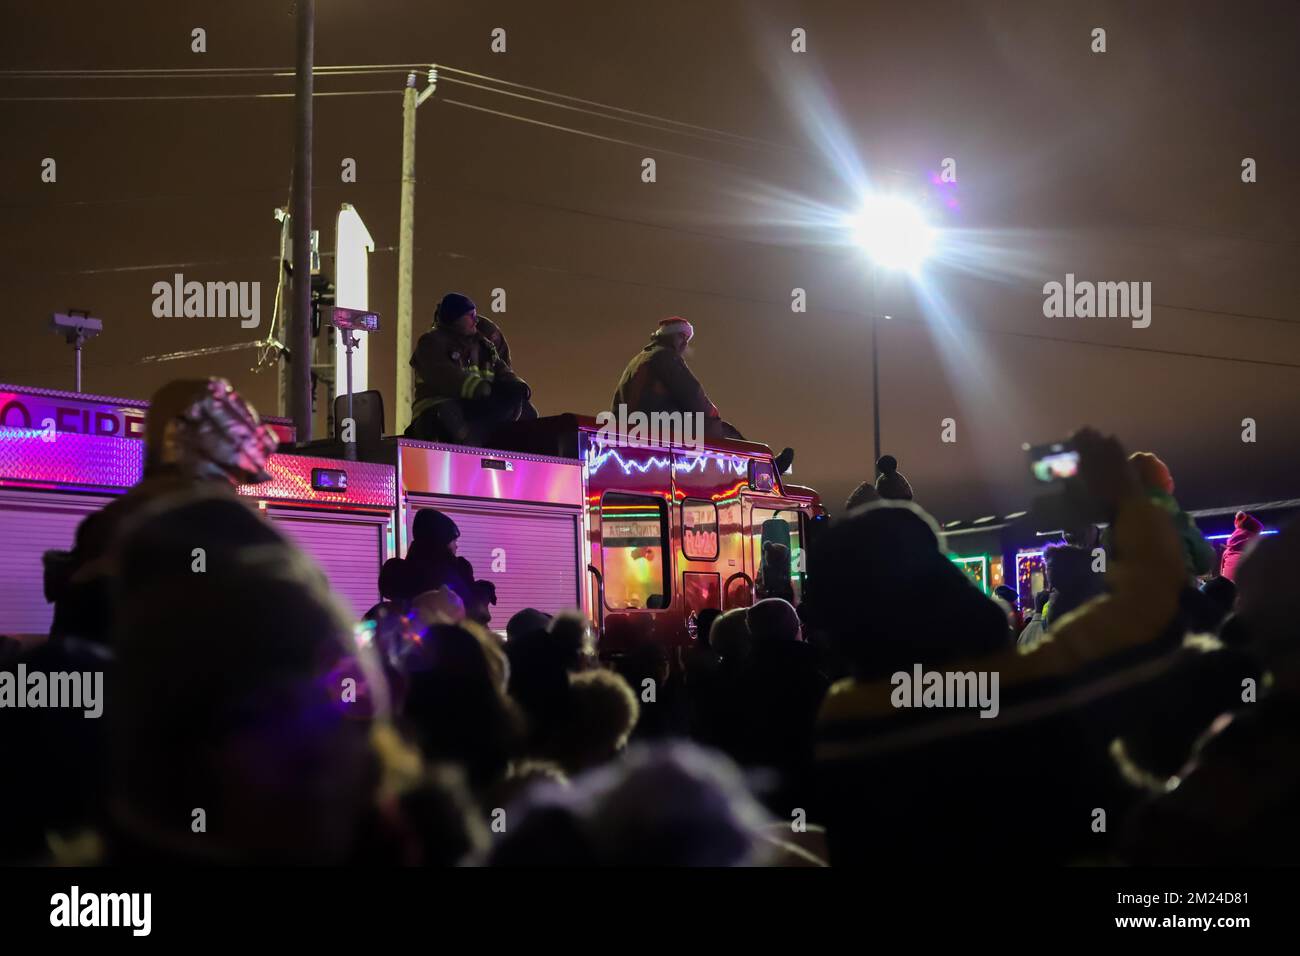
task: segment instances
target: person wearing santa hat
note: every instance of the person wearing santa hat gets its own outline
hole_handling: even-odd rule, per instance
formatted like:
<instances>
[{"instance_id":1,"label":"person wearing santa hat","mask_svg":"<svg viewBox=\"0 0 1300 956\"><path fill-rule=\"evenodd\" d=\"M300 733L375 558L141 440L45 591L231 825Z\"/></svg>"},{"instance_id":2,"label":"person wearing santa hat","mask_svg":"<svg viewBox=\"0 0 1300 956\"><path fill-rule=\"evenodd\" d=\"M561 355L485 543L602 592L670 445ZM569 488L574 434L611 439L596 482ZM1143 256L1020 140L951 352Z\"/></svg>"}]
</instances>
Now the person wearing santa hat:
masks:
<instances>
[{"instance_id":1,"label":"person wearing santa hat","mask_svg":"<svg viewBox=\"0 0 1300 956\"><path fill-rule=\"evenodd\" d=\"M679 413L703 415L706 437L743 439L743 435L721 417L719 411L685 361L685 352L695 333L693 325L683 317L673 316L660 321L649 342L627 365L620 379L612 400L611 410L624 405L628 413ZM776 459L778 470L784 473L793 460L794 451L787 447Z\"/></svg>"},{"instance_id":2,"label":"person wearing santa hat","mask_svg":"<svg viewBox=\"0 0 1300 956\"><path fill-rule=\"evenodd\" d=\"M1265 526L1255 517L1239 510L1234 517L1234 530L1228 539L1223 553L1220 575L1235 582L1237 566L1250 544L1260 537Z\"/></svg>"}]
</instances>

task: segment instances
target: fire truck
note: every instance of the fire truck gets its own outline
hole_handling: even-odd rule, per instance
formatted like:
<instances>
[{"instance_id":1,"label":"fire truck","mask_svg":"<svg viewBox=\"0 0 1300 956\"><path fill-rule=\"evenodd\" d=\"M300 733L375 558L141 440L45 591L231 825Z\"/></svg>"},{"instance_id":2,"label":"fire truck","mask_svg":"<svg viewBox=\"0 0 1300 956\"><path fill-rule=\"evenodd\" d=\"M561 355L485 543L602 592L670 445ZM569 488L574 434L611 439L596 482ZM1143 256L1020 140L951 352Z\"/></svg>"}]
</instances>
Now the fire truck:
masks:
<instances>
[{"instance_id":1,"label":"fire truck","mask_svg":"<svg viewBox=\"0 0 1300 956\"><path fill-rule=\"evenodd\" d=\"M278 528L318 562L340 599L359 617L378 601L378 572L386 558L406 554L415 514L436 507L460 527L459 553L472 563L477 577L495 583L494 627L502 630L512 614L528 606L550 613L580 607L601 635L601 647L612 654L640 639L678 646L692 639L696 615L705 608L730 609L752 604L767 541L790 547L792 585L797 597L805 586L803 554L810 533L825 517L818 494L779 475L769 446L725 439L691 447L612 440L592 417L561 415L504 428L487 449L390 437L358 443L360 460L347 460L326 441L296 446L291 422L270 418L283 444L267 465L271 481L237 488ZM0 384L0 634L39 637L47 633L52 614L42 588L42 554L49 550L69 550L79 521L136 483L142 475L145 401Z\"/></svg>"}]
</instances>

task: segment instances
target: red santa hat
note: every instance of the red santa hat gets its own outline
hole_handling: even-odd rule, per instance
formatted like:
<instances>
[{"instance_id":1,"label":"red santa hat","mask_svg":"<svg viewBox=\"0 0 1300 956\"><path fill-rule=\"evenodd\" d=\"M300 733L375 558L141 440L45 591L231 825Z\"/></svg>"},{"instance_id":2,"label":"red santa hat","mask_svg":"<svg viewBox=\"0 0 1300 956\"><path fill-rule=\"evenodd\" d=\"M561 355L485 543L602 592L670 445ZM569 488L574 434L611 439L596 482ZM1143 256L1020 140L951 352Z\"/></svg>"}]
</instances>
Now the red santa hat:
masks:
<instances>
[{"instance_id":1,"label":"red santa hat","mask_svg":"<svg viewBox=\"0 0 1300 956\"><path fill-rule=\"evenodd\" d=\"M678 316L674 316L660 320L654 336L667 336L677 334L684 334L688 341L694 337L694 328L690 322Z\"/></svg>"}]
</instances>

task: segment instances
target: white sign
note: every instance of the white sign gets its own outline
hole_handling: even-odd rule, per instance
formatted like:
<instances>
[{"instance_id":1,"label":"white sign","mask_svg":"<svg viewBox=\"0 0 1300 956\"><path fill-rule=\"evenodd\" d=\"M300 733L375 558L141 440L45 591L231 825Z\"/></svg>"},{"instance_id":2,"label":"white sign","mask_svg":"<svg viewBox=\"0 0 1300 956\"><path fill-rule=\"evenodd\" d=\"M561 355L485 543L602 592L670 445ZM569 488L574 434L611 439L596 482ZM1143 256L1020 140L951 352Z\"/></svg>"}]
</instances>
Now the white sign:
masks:
<instances>
[{"instance_id":1,"label":"white sign","mask_svg":"<svg viewBox=\"0 0 1300 956\"><path fill-rule=\"evenodd\" d=\"M368 312L368 254L374 251L375 245L359 214L350 204L343 203L337 219L336 242L335 306ZM353 358L353 392L365 391L368 387L368 332L353 332L358 342ZM341 395L346 389L346 352L341 334L335 334L335 392Z\"/></svg>"}]
</instances>

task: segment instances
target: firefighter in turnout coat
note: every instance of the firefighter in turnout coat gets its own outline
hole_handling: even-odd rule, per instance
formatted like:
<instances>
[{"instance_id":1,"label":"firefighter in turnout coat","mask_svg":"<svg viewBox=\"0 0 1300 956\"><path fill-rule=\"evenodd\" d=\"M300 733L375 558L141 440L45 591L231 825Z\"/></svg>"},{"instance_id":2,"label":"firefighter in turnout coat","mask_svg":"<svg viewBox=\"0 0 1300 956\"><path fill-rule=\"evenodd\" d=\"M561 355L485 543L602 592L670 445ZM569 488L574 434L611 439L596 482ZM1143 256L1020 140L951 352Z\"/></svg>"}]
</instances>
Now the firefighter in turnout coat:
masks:
<instances>
[{"instance_id":1,"label":"firefighter in turnout coat","mask_svg":"<svg viewBox=\"0 0 1300 956\"><path fill-rule=\"evenodd\" d=\"M478 319L474 302L461 294L451 293L444 297L435 312L433 329L421 336L410 362L416 377L412 422L405 433L407 437L482 446L496 426L522 418L532 392L481 328L484 322ZM501 331L491 326L499 337Z\"/></svg>"},{"instance_id":2,"label":"firefighter in turnout coat","mask_svg":"<svg viewBox=\"0 0 1300 956\"><path fill-rule=\"evenodd\" d=\"M611 410L616 414L620 406L625 406L627 413L640 412L650 415L659 411L703 415L704 435L707 439L727 438L744 440L744 436L728 422L721 418L719 411L684 360L686 349L694 335L694 327L683 318L674 316L660 321L648 344L628 363L621 377L612 400ZM792 462L795 452L787 447L775 459L778 472L784 473Z\"/></svg>"},{"instance_id":3,"label":"firefighter in turnout coat","mask_svg":"<svg viewBox=\"0 0 1300 956\"><path fill-rule=\"evenodd\" d=\"M708 397L702 385L684 361L684 352L695 332L690 323L678 316L660 321L648 344L628 363L617 386L611 405L613 411L625 405L628 413L641 412L647 415L658 412L698 413L704 416L705 434L711 436L741 437L722 421L717 407Z\"/></svg>"}]
</instances>

